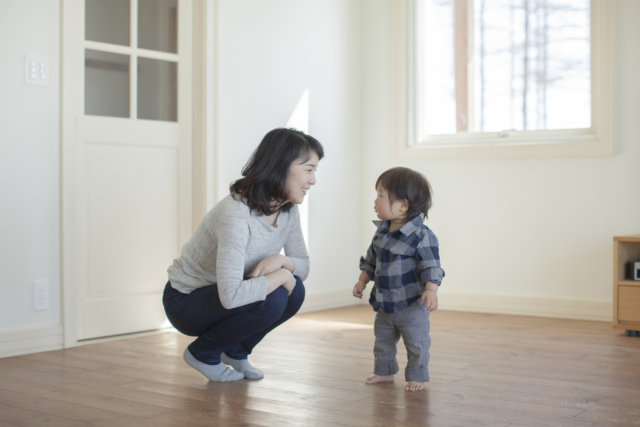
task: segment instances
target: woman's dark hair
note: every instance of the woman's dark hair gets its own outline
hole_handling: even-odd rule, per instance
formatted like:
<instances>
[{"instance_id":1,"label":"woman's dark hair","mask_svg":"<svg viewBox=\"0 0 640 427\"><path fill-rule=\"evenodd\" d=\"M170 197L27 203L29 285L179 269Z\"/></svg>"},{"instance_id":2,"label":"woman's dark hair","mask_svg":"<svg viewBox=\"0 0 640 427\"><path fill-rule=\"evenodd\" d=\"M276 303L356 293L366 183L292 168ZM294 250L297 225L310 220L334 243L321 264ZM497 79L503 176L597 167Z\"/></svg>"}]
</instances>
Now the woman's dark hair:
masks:
<instances>
[{"instance_id":1,"label":"woman's dark hair","mask_svg":"<svg viewBox=\"0 0 640 427\"><path fill-rule=\"evenodd\" d=\"M298 130L285 128L277 128L267 133L242 170L242 178L234 182L230 186L231 195L239 195L251 210L267 216L279 211L288 212L294 204L290 202L282 204L289 197L285 192L285 185L289 170L295 160L300 159L307 161L315 151L320 160L324 157L323 147L316 139ZM277 205L271 205L276 200Z\"/></svg>"},{"instance_id":2,"label":"woman's dark hair","mask_svg":"<svg viewBox=\"0 0 640 427\"><path fill-rule=\"evenodd\" d=\"M431 207L432 201L432 190L428 181L424 175L411 169L403 167L397 167L388 170L381 174L376 183L376 190L379 184L383 186L388 193L390 202L392 203L397 200L407 200L409 205L407 213L407 218L411 220L420 213L424 214L424 218L428 218L428 212Z\"/></svg>"}]
</instances>

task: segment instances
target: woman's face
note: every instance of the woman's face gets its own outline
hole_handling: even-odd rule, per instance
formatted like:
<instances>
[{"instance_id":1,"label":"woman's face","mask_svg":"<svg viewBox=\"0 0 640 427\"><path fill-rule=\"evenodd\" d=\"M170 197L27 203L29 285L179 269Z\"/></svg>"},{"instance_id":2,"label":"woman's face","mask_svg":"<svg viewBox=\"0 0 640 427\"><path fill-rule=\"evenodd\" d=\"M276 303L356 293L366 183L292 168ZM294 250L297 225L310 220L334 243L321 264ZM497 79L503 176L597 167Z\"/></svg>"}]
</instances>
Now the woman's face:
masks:
<instances>
[{"instance_id":1,"label":"woman's face","mask_svg":"<svg viewBox=\"0 0 640 427\"><path fill-rule=\"evenodd\" d=\"M301 158L294 161L289 170L285 185L285 191L288 196L287 202L292 202L298 204L303 203L304 197L307 193L312 185L316 183L315 173L318 165L319 159L317 154L314 151L308 159Z\"/></svg>"}]
</instances>

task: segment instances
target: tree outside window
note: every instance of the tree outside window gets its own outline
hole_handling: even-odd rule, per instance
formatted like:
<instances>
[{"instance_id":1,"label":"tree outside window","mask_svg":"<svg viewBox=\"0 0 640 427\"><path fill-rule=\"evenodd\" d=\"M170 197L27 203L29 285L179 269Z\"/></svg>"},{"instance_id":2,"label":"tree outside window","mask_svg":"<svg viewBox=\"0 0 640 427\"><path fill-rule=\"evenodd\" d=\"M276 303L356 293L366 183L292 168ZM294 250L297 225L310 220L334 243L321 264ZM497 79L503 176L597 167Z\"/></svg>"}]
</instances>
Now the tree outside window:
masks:
<instances>
[{"instance_id":1,"label":"tree outside window","mask_svg":"<svg viewBox=\"0 0 640 427\"><path fill-rule=\"evenodd\" d=\"M445 136L476 136L489 133L504 138L522 135L522 131L584 130L592 127L591 36L590 0L416 0L415 78L416 137L419 143Z\"/></svg>"}]
</instances>

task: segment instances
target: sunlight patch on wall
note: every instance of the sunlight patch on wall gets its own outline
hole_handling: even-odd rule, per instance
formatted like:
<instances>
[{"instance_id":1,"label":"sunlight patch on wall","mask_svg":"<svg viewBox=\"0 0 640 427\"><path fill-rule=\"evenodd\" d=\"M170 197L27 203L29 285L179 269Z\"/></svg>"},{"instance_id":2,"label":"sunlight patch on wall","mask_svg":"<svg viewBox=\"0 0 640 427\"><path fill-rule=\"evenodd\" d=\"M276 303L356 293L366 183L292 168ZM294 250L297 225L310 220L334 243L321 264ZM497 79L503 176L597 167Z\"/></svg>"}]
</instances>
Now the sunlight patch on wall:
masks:
<instances>
[{"instance_id":1,"label":"sunlight patch on wall","mask_svg":"<svg viewBox=\"0 0 640 427\"><path fill-rule=\"evenodd\" d=\"M309 130L309 91L307 88L302 95L285 126L288 128L293 128L308 134ZM308 232L309 230L309 212L308 210L310 193L305 198L303 203L299 207L302 231L307 248L309 248Z\"/></svg>"}]
</instances>

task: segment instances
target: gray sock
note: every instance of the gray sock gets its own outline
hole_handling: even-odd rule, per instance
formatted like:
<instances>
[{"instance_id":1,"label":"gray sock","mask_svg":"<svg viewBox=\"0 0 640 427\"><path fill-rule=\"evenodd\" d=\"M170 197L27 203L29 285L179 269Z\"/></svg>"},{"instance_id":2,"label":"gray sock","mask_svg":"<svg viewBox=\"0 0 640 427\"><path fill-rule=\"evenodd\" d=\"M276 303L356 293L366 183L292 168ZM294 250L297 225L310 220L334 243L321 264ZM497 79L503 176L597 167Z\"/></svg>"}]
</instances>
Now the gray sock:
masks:
<instances>
[{"instance_id":1,"label":"gray sock","mask_svg":"<svg viewBox=\"0 0 640 427\"><path fill-rule=\"evenodd\" d=\"M240 372L235 371L230 369L222 363L215 365L211 365L201 362L194 357L187 348L184 352L183 357L186 363L198 371L210 381L233 381L242 379L245 376Z\"/></svg>"},{"instance_id":2,"label":"gray sock","mask_svg":"<svg viewBox=\"0 0 640 427\"><path fill-rule=\"evenodd\" d=\"M221 359L224 364L232 366L235 370L244 374L245 378L252 379L259 379L264 377L263 371L252 366L248 361L248 359L238 360L233 359L229 357L224 353L221 354Z\"/></svg>"}]
</instances>

